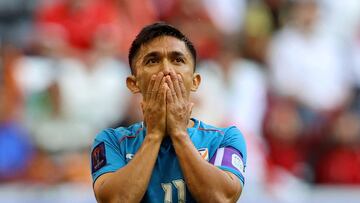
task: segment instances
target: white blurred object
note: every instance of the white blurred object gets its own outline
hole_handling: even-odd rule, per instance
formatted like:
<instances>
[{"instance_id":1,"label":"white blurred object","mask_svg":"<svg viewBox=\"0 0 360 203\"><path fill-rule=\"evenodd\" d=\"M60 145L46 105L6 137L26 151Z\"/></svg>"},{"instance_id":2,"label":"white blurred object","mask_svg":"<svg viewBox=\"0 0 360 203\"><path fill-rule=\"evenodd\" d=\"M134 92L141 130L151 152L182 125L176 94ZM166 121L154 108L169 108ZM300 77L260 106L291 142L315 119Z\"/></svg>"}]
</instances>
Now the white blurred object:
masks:
<instances>
[{"instance_id":1,"label":"white blurred object","mask_svg":"<svg viewBox=\"0 0 360 203\"><path fill-rule=\"evenodd\" d=\"M263 71L258 65L250 61L245 60L240 60L234 60L229 67L228 77L225 76L221 66L213 61L209 61L199 64L198 71L202 77L202 81L198 90L193 96L194 100L198 102L194 109L193 114L200 119L217 126L232 124L236 125L244 132L256 135L261 135L261 126L266 106L266 98L267 82Z\"/></svg>"},{"instance_id":2,"label":"white blurred object","mask_svg":"<svg viewBox=\"0 0 360 203\"><path fill-rule=\"evenodd\" d=\"M80 184L74 183L54 185L43 185L19 183L13 184L4 184L0 185L0 202L15 203L21 203L25 202L30 203L50 203L48 202L57 203L96 203L96 200L94 196L93 191L91 184Z\"/></svg>"},{"instance_id":3,"label":"white blurred object","mask_svg":"<svg viewBox=\"0 0 360 203\"><path fill-rule=\"evenodd\" d=\"M240 203L247 203L254 202L252 203L264 202L270 200L267 196L269 195L266 190L266 173L265 146L263 142L262 137L249 134L244 134L246 142L247 154L247 162L245 170L245 183L240 199L237 201Z\"/></svg>"},{"instance_id":4,"label":"white blurred object","mask_svg":"<svg viewBox=\"0 0 360 203\"><path fill-rule=\"evenodd\" d=\"M227 101L226 96L226 89L223 81L221 69L217 65L214 61L207 61L199 64L197 70L200 74L202 79L199 87L197 92L193 93L192 98L195 102L195 106L193 109L192 116L204 121L205 122L213 125L218 126L222 124L225 118Z\"/></svg>"},{"instance_id":5,"label":"white blurred object","mask_svg":"<svg viewBox=\"0 0 360 203\"><path fill-rule=\"evenodd\" d=\"M60 93L62 112L65 118L89 122L102 127L106 127L106 125L112 124L123 117L131 94L127 88L125 82L129 72L128 67L119 61L111 58L101 58L94 63L90 69L86 67L81 61L73 59L68 59L62 60L59 64L60 71L58 82Z\"/></svg>"},{"instance_id":6,"label":"white blurred object","mask_svg":"<svg viewBox=\"0 0 360 203\"><path fill-rule=\"evenodd\" d=\"M360 20L360 0L347 0L343 1L335 0L318 0L322 9L322 19L323 23L329 31L334 33L334 34L347 41L354 37L354 35L357 31Z\"/></svg>"},{"instance_id":7,"label":"white blurred object","mask_svg":"<svg viewBox=\"0 0 360 203\"><path fill-rule=\"evenodd\" d=\"M287 26L275 36L269 50L269 55L270 69L272 78L271 82L277 93L286 96L294 97L306 105L318 110L331 110L342 104L347 97L350 89L349 70L345 65L339 38L335 38L332 34L321 28L315 28L313 32L306 34L291 26Z\"/></svg>"},{"instance_id":8,"label":"white blurred object","mask_svg":"<svg viewBox=\"0 0 360 203\"><path fill-rule=\"evenodd\" d=\"M263 118L265 113L267 101L267 80L263 69L257 64L253 62L244 59L233 63L232 71L230 74L231 89L230 96L231 97L228 112L230 117L230 121L234 122L234 124L245 130L245 131L254 135L261 135Z\"/></svg>"},{"instance_id":9,"label":"white blurred object","mask_svg":"<svg viewBox=\"0 0 360 203\"><path fill-rule=\"evenodd\" d=\"M130 72L127 66L122 62L110 57L103 57L98 59L93 63L88 66L83 62L78 59L60 59L56 60L52 59L35 57L24 57L17 62L16 71L16 80L24 94L25 98L37 93L46 91L52 84L57 84L59 90L60 106L60 115L53 117L49 116L45 117L35 117L32 115L27 115L27 124L33 133L36 143L43 149L54 152L70 150L76 150L86 148L90 146L95 135L102 129L110 126L124 118L131 94L126 87L125 79Z\"/></svg>"},{"instance_id":10,"label":"white blurred object","mask_svg":"<svg viewBox=\"0 0 360 203\"><path fill-rule=\"evenodd\" d=\"M352 59L351 63L353 70L352 69L353 74L352 74L355 85L359 88L360 88L360 37L358 37L354 42L352 45L352 51L351 55ZM359 23L359 27L360 29L360 25ZM360 34L360 31L359 32Z\"/></svg>"},{"instance_id":11,"label":"white blurred object","mask_svg":"<svg viewBox=\"0 0 360 203\"><path fill-rule=\"evenodd\" d=\"M302 180L294 176L291 173L279 167L274 170L272 175L277 177L276 181L273 181L272 184L268 184L267 186L267 190L268 194L271 194L273 200L277 200L274 202L283 203L300 203L309 202L310 197L309 197L311 190L310 186Z\"/></svg>"},{"instance_id":12,"label":"white blurred object","mask_svg":"<svg viewBox=\"0 0 360 203\"><path fill-rule=\"evenodd\" d=\"M232 34L240 31L242 27L246 10L246 0L203 0L204 7L206 8L210 17L214 23L220 30L226 34Z\"/></svg>"},{"instance_id":13,"label":"white blurred object","mask_svg":"<svg viewBox=\"0 0 360 203\"><path fill-rule=\"evenodd\" d=\"M54 81L56 77L56 69L55 65L54 60L44 57L27 57L25 56L18 59L15 64L15 80L22 93L25 95L28 95L37 92L45 91Z\"/></svg>"}]
</instances>

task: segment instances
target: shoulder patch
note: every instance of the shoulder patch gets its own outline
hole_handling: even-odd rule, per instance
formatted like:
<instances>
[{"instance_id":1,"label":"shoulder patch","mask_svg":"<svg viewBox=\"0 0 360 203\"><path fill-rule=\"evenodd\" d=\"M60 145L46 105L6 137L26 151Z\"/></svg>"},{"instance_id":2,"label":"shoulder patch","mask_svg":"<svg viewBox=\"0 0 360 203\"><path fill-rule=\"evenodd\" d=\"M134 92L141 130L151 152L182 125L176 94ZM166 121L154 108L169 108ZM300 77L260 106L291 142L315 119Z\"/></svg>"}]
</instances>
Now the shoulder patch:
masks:
<instances>
[{"instance_id":1,"label":"shoulder patch","mask_svg":"<svg viewBox=\"0 0 360 203\"><path fill-rule=\"evenodd\" d=\"M107 161L106 159L105 146L104 142L102 142L96 146L93 150L91 154L92 172L93 173L97 171L101 168L106 165Z\"/></svg>"},{"instance_id":2,"label":"shoulder patch","mask_svg":"<svg viewBox=\"0 0 360 203\"><path fill-rule=\"evenodd\" d=\"M203 159L207 161L209 161L209 157L208 148L200 148L202 149L198 149L198 151Z\"/></svg>"},{"instance_id":3,"label":"shoulder patch","mask_svg":"<svg viewBox=\"0 0 360 203\"><path fill-rule=\"evenodd\" d=\"M223 148L219 148L216 152L215 154L209 162L216 166L226 166L234 169L238 171L243 174L244 172L245 174L245 167L241 152L231 147L227 147Z\"/></svg>"}]
</instances>

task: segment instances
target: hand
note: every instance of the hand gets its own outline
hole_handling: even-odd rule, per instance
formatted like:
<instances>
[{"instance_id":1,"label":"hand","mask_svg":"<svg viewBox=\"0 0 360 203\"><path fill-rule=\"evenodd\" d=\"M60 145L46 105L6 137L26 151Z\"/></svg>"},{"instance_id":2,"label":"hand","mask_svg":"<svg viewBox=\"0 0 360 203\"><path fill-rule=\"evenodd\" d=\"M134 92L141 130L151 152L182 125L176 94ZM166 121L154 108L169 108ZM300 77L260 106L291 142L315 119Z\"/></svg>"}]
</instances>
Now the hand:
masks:
<instances>
[{"instance_id":1,"label":"hand","mask_svg":"<svg viewBox=\"0 0 360 203\"><path fill-rule=\"evenodd\" d=\"M166 94L169 89L168 85L165 83L165 79L164 74L161 72L156 75L152 75L151 79L148 86L147 92L145 93L143 101L141 102L141 106L143 111L144 119L146 125L147 131L147 135L155 135L162 139L166 134Z\"/></svg>"},{"instance_id":2,"label":"hand","mask_svg":"<svg viewBox=\"0 0 360 203\"><path fill-rule=\"evenodd\" d=\"M166 129L167 133L172 137L180 135L183 135L187 133L187 128L188 124L191 114L193 103L190 103L187 94L183 81L182 76L178 75L171 71L170 75L165 76L165 82L167 83L169 90L167 91L166 100L167 104L166 121L167 124Z\"/></svg>"}]
</instances>

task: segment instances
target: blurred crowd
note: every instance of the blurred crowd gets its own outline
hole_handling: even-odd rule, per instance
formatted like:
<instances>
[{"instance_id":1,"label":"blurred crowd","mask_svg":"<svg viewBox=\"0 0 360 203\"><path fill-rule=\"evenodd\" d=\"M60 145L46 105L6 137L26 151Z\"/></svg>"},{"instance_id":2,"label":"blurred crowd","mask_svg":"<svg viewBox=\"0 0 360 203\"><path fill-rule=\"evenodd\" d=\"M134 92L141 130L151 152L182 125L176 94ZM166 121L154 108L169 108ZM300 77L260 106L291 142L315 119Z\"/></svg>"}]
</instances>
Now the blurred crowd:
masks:
<instances>
[{"instance_id":1,"label":"blurred crowd","mask_svg":"<svg viewBox=\"0 0 360 203\"><path fill-rule=\"evenodd\" d=\"M152 0L0 0L0 183L21 182L52 184L67 182L77 182L90 183L89 150L95 135L102 129L109 127L125 126L142 119L139 104L141 97L130 93L126 88L125 79L130 73L127 56L131 41L143 26L156 21L165 21L179 28L194 42L199 55L197 70L202 76L202 82L198 91L191 96L195 104L193 116L216 126L237 125L246 137L248 151L247 184L267 188L274 184L295 179L306 184L360 185L360 0L339 1L333 0Z\"/></svg>"}]
</instances>

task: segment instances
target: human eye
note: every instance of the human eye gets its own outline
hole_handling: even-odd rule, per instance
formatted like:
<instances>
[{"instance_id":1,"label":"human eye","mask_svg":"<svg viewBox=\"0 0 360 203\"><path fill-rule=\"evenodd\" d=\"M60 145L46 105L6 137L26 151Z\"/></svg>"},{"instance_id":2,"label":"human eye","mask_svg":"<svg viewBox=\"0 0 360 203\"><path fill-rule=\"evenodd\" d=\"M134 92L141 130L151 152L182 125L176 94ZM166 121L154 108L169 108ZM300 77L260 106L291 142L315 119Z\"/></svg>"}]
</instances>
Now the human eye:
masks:
<instances>
[{"instance_id":1,"label":"human eye","mask_svg":"<svg viewBox=\"0 0 360 203\"><path fill-rule=\"evenodd\" d=\"M147 65L152 65L157 63L158 61L158 59L154 58L150 58L146 60L145 63Z\"/></svg>"},{"instance_id":2,"label":"human eye","mask_svg":"<svg viewBox=\"0 0 360 203\"><path fill-rule=\"evenodd\" d=\"M177 57L174 59L175 63L180 64L181 62L181 64L185 63L185 60L181 57Z\"/></svg>"}]
</instances>

